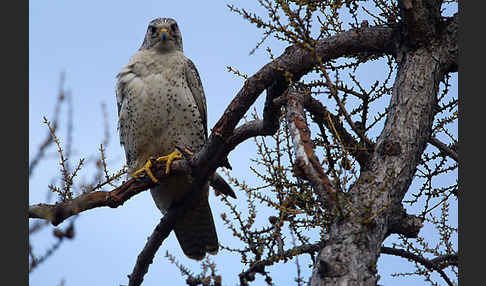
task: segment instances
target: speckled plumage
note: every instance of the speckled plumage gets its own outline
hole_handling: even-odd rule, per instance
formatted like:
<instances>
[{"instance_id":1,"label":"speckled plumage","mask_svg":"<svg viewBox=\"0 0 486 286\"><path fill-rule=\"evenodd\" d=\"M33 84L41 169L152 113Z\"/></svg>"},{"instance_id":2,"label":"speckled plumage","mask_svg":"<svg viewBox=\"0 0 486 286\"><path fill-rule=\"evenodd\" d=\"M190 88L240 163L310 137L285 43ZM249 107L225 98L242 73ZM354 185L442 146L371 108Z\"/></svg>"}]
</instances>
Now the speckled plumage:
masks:
<instances>
[{"instance_id":1,"label":"speckled plumage","mask_svg":"<svg viewBox=\"0 0 486 286\"><path fill-rule=\"evenodd\" d=\"M164 156L174 151L176 144L183 145L196 152L202 147L207 138L207 116L205 96L197 70L192 61L184 56L180 31L175 21L169 18L158 18L150 22L142 46L132 57L127 65L119 72L116 93L118 109L120 142L124 146L128 168L128 176L132 176L135 171L143 167L146 161L152 157ZM189 258L202 259L207 252L213 253L218 251L218 241L212 216L208 201L208 185L206 185L198 204L177 221L174 230L184 252ZM172 202L180 200L185 193L190 190L190 176L178 176L172 175L150 190L157 207L165 213ZM168 37L162 38L162 30L167 31Z\"/></svg>"}]
</instances>

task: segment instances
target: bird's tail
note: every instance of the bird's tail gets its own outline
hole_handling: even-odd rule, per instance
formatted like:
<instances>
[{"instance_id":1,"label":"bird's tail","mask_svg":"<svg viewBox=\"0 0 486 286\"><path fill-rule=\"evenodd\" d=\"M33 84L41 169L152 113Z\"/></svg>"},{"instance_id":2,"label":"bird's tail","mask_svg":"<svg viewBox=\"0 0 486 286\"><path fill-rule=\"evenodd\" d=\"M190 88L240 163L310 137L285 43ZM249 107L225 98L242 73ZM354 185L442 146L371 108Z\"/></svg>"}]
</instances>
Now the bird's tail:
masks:
<instances>
[{"instance_id":1,"label":"bird's tail","mask_svg":"<svg viewBox=\"0 0 486 286\"><path fill-rule=\"evenodd\" d=\"M185 255L192 259L199 260L203 259L207 253L214 254L218 252L219 245L216 231L211 211L208 200L207 192L200 192L201 197L193 207L186 211L182 217L178 218L174 228L175 234Z\"/></svg>"},{"instance_id":2,"label":"bird's tail","mask_svg":"<svg viewBox=\"0 0 486 286\"><path fill-rule=\"evenodd\" d=\"M231 197L236 199L236 196L230 185L216 172L210 178L210 186L213 187L217 196L220 193L226 196L231 196Z\"/></svg>"}]
</instances>

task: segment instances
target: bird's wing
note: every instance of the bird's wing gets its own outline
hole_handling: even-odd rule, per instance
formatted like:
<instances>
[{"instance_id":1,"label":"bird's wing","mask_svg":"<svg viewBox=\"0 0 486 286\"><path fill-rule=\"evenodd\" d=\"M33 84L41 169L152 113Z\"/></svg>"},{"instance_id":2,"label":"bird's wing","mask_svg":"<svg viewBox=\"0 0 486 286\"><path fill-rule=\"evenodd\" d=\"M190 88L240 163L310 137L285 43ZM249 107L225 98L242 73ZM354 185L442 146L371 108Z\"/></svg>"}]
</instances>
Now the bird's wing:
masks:
<instances>
[{"instance_id":1,"label":"bird's wing","mask_svg":"<svg viewBox=\"0 0 486 286\"><path fill-rule=\"evenodd\" d=\"M206 100L201 80L197 69L194 64L190 59L186 58L185 71L187 83L191 90L191 92L197 105L202 121L204 128L205 133L205 137L208 138L207 123L207 111ZM229 169L232 169L230 164L226 157L222 165L223 166Z\"/></svg>"},{"instance_id":2,"label":"bird's wing","mask_svg":"<svg viewBox=\"0 0 486 286\"><path fill-rule=\"evenodd\" d=\"M120 144L124 147L126 155L126 162L129 167L132 163L132 158L128 155L131 153L129 149L134 144L131 142L134 138L130 137L130 128L128 122L131 111L128 103L134 94L140 94L144 88L143 82L137 74L133 70L135 63L131 62L123 68L117 75L116 96L118 115L118 129L120 137Z\"/></svg>"},{"instance_id":3,"label":"bird's wing","mask_svg":"<svg viewBox=\"0 0 486 286\"><path fill-rule=\"evenodd\" d=\"M205 135L206 139L208 137L207 126L207 109L206 100L201 80L198 71L194 64L190 59L186 58L185 69L186 80L195 101L197 105L198 110L201 117L204 128Z\"/></svg>"}]
</instances>

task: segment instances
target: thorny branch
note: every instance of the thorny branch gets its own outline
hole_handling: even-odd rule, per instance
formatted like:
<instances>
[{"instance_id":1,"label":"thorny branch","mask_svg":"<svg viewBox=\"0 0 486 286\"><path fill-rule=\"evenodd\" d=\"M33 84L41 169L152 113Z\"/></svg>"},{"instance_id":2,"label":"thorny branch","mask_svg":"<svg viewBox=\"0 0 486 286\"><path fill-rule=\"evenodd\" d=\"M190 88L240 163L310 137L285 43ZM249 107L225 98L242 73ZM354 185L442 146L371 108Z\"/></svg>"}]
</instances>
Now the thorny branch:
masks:
<instances>
[{"instance_id":1,"label":"thorny branch","mask_svg":"<svg viewBox=\"0 0 486 286\"><path fill-rule=\"evenodd\" d=\"M58 95L58 99L57 99L54 111L54 118L52 121L52 128L54 131L57 130L60 112L61 107L64 102L66 98L70 96L64 89L65 76L64 73L61 73L60 80L60 85ZM33 171L45 155L46 149L54 142L53 137L48 131L46 138L40 146L38 150L36 156L35 154L29 164L29 176L33 175Z\"/></svg>"}]
</instances>

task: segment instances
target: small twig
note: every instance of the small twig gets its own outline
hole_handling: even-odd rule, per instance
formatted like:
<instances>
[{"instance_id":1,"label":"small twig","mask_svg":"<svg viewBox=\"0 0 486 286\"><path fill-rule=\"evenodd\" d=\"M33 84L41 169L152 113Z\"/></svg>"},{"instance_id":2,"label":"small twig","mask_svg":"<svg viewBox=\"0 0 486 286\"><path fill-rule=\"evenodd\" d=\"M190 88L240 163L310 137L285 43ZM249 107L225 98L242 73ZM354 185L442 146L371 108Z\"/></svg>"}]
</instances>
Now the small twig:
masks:
<instances>
[{"instance_id":1,"label":"small twig","mask_svg":"<svg viewBox=\"0 0 486 286\"><path fill-rule=\"evenodd\" d=\"M60 76L60 85L59 89L58 98L54 110L54 118L52 121L52 128L54 132L57 130L58 126L59 117L62 104L66 98L64 88L65 75L63 71ZM34 170L37 165L45 155L45 150L54 142L53 137L51 134L51 130L48 130L46 138L40 146L37 154L33 158L29 165L29 176L31 176Z\"/></svg>"},{"instance_id":2,"label":"small twig","mask_svg":"<svg viewBox=\"0 0 486 286\"><path fill-rule=\"evenodd\" d=\"M366 143L367 147L372 148L373 148L375 144L369 139L366 137L362 130L360 130L356 127L346 109L344 105L339 98L339 97L335 88L330 84L331 82L330 78L327 72L324 68L321 61L319 65L320 69L322 73L326 79L326 83L327 83L330 90L331 95L332 95L339 107L346 120L346 121L350 126L353 131Z\"/></svg>"}]
</instances>

